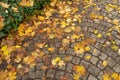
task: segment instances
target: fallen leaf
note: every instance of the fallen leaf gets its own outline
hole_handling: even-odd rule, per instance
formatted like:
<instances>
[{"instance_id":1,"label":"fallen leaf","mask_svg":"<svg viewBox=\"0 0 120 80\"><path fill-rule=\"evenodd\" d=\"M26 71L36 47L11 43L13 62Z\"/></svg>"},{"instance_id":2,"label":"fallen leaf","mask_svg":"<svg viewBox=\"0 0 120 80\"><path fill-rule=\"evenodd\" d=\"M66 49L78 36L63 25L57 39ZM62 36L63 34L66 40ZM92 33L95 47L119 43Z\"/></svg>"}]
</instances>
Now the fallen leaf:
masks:
<instances>
[{"instance_id":1,"label":"fallen leaf","mask_svg":"<svg viewBox=\"0 0 120 80\"><path fill-rule=\"evenodd\" d=\"M52 65L57 65L57 63L62 59L59 57L57 57L51 61L52 63Z\"/></svg>"},{"instance_id":2,"label":"fallen leaf","mask_svg":"<svg viewBox=\"0 0 120 80\"><path fill-rule=\"evenodd\" d=\"M117 49L118 51L118 46L114 45L111 47L111 48L116 51Z\"/></svg>"},{"instance_id":3,"label":"fallen leaf","mask_svg":"<svg viewBox=\"0 0 120 80\"><path fill-rule=\"evenodd\" d=\"M46 66L42 66L41 69L45 71L48 67Z\"/></svg>"},{"instance_id":4,"label":"fallen leaf","mask_svg":"<svg viewBox=\"0 0 120 80\"><path fill-rule=\"evenodd\" d=\"M65 64L61 59L58 63L59 66L61 67L65 65Z\"/></svg>"},{"instance_id":5,"label":"fallen leaf","mask_svg":"<svg viewBox=\"0 0 120 80\"><path fill-rule=\"evenodd\" d=\"M103 63L102 63L105 68L108 64L107 61L103 61Z\"/></svg>"},{"instance_id":6,"label":"fallen leaf","mask_svg":"<svg viewBox=\"0 0 120 80\"><path fill-rule=\"evenodd\" d=\"M97 38L102 38L102 36L99 32L99 34L97 34Z\"/></svg>"},{"instance_id":7,"label":"fallen leaf","mask_svg":"<svg viewBox=\"0 0 120 80\"><path fill-rule=\"evenodd\" d=\"M85 59L89 61L91 57L92 56L88 55L84 58L87 58Z\"/></svg>"},{"instance_id":8,"label":"fallen leaf","mask_svg":"<svg viewBox=\"0 0 120 80\"><path fill-rule=\"evenodd\" d=\"M55 48L54 50L54 47L51 47L47 49L49 50L47 51L54 52Z\"/></svg>"},{"instance_id":9,"label":"fallen leaf","mask_svg":"<svg viewBox=\"0 0 120 80\"><path fill-rule=\"evenodd\" d=\"M73 70L79 74L81 76L83 76L84 75L86 70L85 70L84 66L75 66L74 65Z\"/></svg>"},{"instance_id":10,"label":"fallen leaf","mask_svg":"<svg viewBox=\"0 0 120 80\"><path fill-rule=\"evenodd\" d=\"M94 34L97 34L98 32L98 30L94 30Z\"/></svg>"},{"instance_id":11,"label":"fallen leaf","mask_svg":"<svg viewBox=\"0 0 120 80\"><path fill-rule=\"evenodd\" d=\"M112 73L111 77L115 80L119 80L120 79L118 74L116 73Z\"/></svg>"},{"instance_id":12,"label":"fallen leaf","mask_svg":"<svg viewBox=\"0 0 120 80\"><path fill-rule=\"evenodd\" d=\"M89 51L90 49L89 45L88 47L87 45L85 48L86 51Z\"/></svg>"},{"instance_id":13,"label":"fallen leaf","mask_svg":"<svg viewBox=\"0 0 120 80\"><path fill-rule=\"evenodd\" d=\"M75 80L79 80L80 79L80 75L78 74L73 74L73 79Z\"/></svg>"},{"instance_id":14,"label":"fallen leaf","mask_svg":"<svg viewBox=\"0 0 120 80\"><path fill-rule=\"evenodd\" d=\"M103 75L103 80L111 80L111 79L110 75L106 74Z\"/></svg>"}]
</instances>

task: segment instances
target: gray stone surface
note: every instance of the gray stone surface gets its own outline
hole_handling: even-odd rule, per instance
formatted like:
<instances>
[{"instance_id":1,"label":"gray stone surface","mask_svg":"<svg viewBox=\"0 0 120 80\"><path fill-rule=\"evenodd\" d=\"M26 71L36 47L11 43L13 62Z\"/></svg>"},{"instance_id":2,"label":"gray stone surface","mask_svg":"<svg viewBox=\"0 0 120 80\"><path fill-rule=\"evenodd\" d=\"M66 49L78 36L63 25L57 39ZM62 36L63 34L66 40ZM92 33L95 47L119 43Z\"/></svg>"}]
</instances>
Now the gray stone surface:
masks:
<instances>
[{"instance_id":1,"label":"gray stone surface","mask_svg":"<svg viewBox=\"0 0 120 80\"><path fill-rule=\"evenodd\" d=\"M95 76L98 76L98 74L100 70L100 69L92 65L91 65L88 70L89 72Z\"/></svg>"},{"instance_id":2,"label":"gray stone surface","mask_svg":"<svg viewBox=\"0 0 120 80\"><path fill-rule=\"evenodd\" d=\"M68 80L73 80L73 74L76 73L73 69L74 69L74 66L84 66L86 70L85 75L80 78L80 80L102 80L103 78L103 76L106 72L111 73L115 72L120 73L120 56L119 56L117 51L113 50L111 47L113 44L110 42L115 41L119 49L120 47L120 37L119 32L115 29L114 29L111 31L108 30L114 26L116 26L111 23L109 22L109 18L112 22L115 18L116 19L120 20L120 14L115 10L113 10L109 12L105 9L107 4L109 3L114 4L114 3L112 0L93 0L94 3L96 3L96 6L92 6L87 9L85 9L86 11L84 14L80 13L84 10L82 10L85 5L80 2L79 4L75 3L77 1L75 0L72 3L71 7L78 7L78 9L80 9L69 17L74 19L75 15L79 15L80 14L82 16L81 23L77 21L75 21L71 22L69 26L75 26L73 27L80 26L81 29L80 32L74 32L72 31L68 33L64 33L60 38L56 38L52 39L48 38L48 34L45 33L36 35L32 38L25 38L23 42L27 42L29 41L30 43L28 47L26 47L27 52L29 52L30 53L35 51L36 49L35 43L36 44L40 43L44 41L47 46L43 48L38 48L46 54L41 58L42 59L36 61L37 63L35 67L30 69L30 71L22 76L22 77L18 75L17 80L42 80L43 77L47 79L45 80L61 80L59 79L63 76L67 76ZM74 48L75 45L83 40L88 39L86 38L91 38L95 39L95 43L91 44L89 44L90 48L90 51L87 51L82 54L76 54ZM77 35L84 34L84 38L81 37L80 39L75 39L74 42L70 41L68 45L64 46L62 44L62 39L64 38L71 39L67 37L70 36L69 37L74 34L79 34ZM65 65L61 67L57 64L59 63L57 61L56 65L52 66L51 61L57 57L59 57L64 61ZM50 17L51 20L56 18L56 19L60 20L63 18L63 14L61 17L59 14L59 10L57 13L55 12L52 13L53 16ZM100 20L101 19L91 19L90 13L91 15L92 13L96 13L95 14L104 16L104 19ZM56 51L52 52L48 51L48 47L54 47ZM97 38L97 34L99 33L102 34L102 38ZM107 66L103 66L103 61L107 61ZM89 55L92 57L88 60L86 60L86 56L87 56ZM111 33L111 36L109 37L105 34L109 32ZM44 70L42 70L43 65L44 66L48 67ZM98 32L96 35L93 30L97 30ZM56 23L58 28L61 25L57 23ZM50 26L45 24L44 22L43 26ZM48 56L49 55L48 59L43 57ZM98 8L100 8L100 10L94 10ZM109 40L110 44L106 44ZM69 57L68 61L67 59L66 61L66 57ZM63 19L63 21L65 20L66 22L66 18ZM116 4L118 4L120 5L119 3L115 3ZM63 48L61 51L60 48ZM108 19L106 18L107 16L108 18ZM120 2L119 0L117 1Z\"/></svg>"},{"instance_id":3,"label":"gray stone surface","mask_svg":"<svg viewBox=\"0 0 120 80\"><path fill-rule=\"evenodd\" d=\"M90 63L91 61L95 66L97 64L98 60L98 58L94 56L90 59Z\"/></svg>"},{"instance_id":4,"label":"gray stone surface","mask_svg":"<svg viewBox=\"0 0 120 80\"><path fill-rule=\"evenodd\" d=\"M98 79L93 76L91 74L88 78L88 80L96 80Z\"/></svg>"}]
</instances>

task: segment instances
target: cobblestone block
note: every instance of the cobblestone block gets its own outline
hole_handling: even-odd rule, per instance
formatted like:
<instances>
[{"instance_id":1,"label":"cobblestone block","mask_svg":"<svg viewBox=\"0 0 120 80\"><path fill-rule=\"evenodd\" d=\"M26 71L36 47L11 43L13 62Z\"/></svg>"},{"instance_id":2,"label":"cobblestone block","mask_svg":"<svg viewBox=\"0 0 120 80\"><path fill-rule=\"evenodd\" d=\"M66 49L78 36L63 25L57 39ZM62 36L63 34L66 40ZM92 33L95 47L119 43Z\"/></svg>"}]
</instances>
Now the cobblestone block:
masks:
<instances>
[{"instance_id":1,"label":"cobblestone block","mask_svg":"<svg viewBox=\"0 0 120 80\"><path fill-rule=\"evenodd\" d=\"M103 70L105 67L103 65L103 61L100 61L99 59L98 66L99 68Z\"/></svg>"},{"instance_id":2,"label":"cobblestone block","mask_svg":"<svg viewBox=\"0 0 120 80\"><path fill-rule=\"evenodd\" d=\"M55 70L49 69L47 72L47 77L49 77L54 78L55 72Z\"/></svg>"},{"instance_id":3,"label":"cobblestone block","mask_svg":"<svg viewBox=\"0 0 120 80\"><path fill-rule=\"evenodd\" d=\"M105 38L101 38L97 40L99 42L103 44L104 43L106 39Z\"/></svg>"},{"instance_id":4,"label":"cobblestone block","mask_svg":"<svg viewBox=\"0 0 120 80\"><path fill-rule=\"evenodd\" d=\"M88 70L89 72L95 76L98 76L98 74L100 70L100 69L92 65L91 65Z\"/></svg>"},{"instance_id":5,"label":"cobblestone block","mask_svg":"<svg viewBox=\"0 0 120 80\"><path fill-rule=\"evenodd\" d=\"M65 74L68 78L68 80L73 80L73 75L70 73L65 73Z\"/></svg>"},{"instance_id":6,"label":"cobblestone block","mask_svg":"<svg viewBox=\"0 0 120 80\"><path fill-rule=\"evenodd\" d=\"M95 48L92 53L92 55L97 56L101 55L100 54L100 50L99 50Z\"/></svg>"},{"instance_id":7,"label":"cobblestone block","mask_svg":"<svg viewBox=\"0 0 120 80\"><path fill-rule=\"evenodd\" d=\"M42 68L41 67L45 64L41 63L38 63L36 66L37 71L38 70Z\"/></svg>"},{"instance_id":8,"label":"cobblestone block","mask_svg":"<svg viewBox=\"0 0 120 80\"><path fill-rule=\"evenodd\" d=\"M98 76L99 80L102 80L103 79L103 75L104 75L102 71L101 71Z\"/></svg>"},{"instance_id":9,"label":"cobblestone block","mask_svg":"<svg viewBox=\"0 0 120 80\"><path fill-rule=\"evenodd\" d=\"M66 52L66 54L75 55L74 50L74 49L69 48Z\"/></svg>"},{"instance_id":10,"label":"cobblestone block","mask_svg":"<svg viewBox=\"0 0 120 80\"><path fill-rule=\"evenodd\" d=\"M44 71L40 70L38 71L36 71L36 78L42 78Z\"/></svg>"},{"instance_id":11,"label":"cobblestone block","mask_svg":"<svg viewBox=\"0 0 120 80\"><path fill-rule=\"evenodd\" d=\"M35 72L34 71L30 71L29 74L29 78L35 79Z\"/></svg>"},{"instance_id":12,"label":"cobblestone block","mask_svg":"<svg viewBox=\"0 0 120 80\"><path fill-rule=\"evenodd\" d=\"M56 75L54 76L58 79L60 79L61 76L64 76L65 72L63 71L57 71Z\"/></svg>"},{"instance_id":13,"label":"cobblestone block","mask_svg":"<svg viewBox=\"0 0 120 80\"><path fill-rule=\"evenodd\" d=\"M112 67L116 64L114 60L113 60L110 56L107 60L109 66Z\"/></svg>"},{"instance_id":14,"label":"cobblestone block","mask_svg":"<svg viewBox=\"0 0 120 80\"><path fill-rule=\"evenodd\" d=\"M71 72L73 68L73 64L69 63L68 62L66 69L66 71Z\"/></svg>"},{"instance_id":15,"label":"cobblestone block","mask_svg":"<svg viewBox=\"0 0 120 80\"><path fill-rule=\"evenodd\" d=\"M92 75L91 74L88 78L88 80L99 80L97 78Z\"/></svg>"},{"instance_id":16,"label":"cobblestone block","mask_svg":"<svg viewBox=\"0 0 120 80\"><path fill-rule=\"evenodd\" d=\"M115 72L120 73L120 65L118 64L116 64L113 68L113 69Z\"/></svg>"},{"instance_id":17,"label":"cobblestone block","mask_svg":"<svg viewBox=\"0 0 120 80\"><path fill-rule=\"evenodd\" d=\"M105 59L109 56L105 55L107 54L101 53L99 57L101 60L107 60Z\"/></svg>"},{"instance_id":18,"label":"cobblestone block","mask_svg":"<svg viewBox=\"0 0 120 80\"><path fill-rule=\"evenodd\" d=\"M102 48L102 44L101 44L97 42L95 45L95 46L97 49L101 49Z\"/></svg>"},{"instance_id":19,"label":"cobblestone block","mask_svg":"<svg viewBox=\"0 0 120 80\"><path fill-rule=\"evenodd\" d=\"M76 54L77 57L83 58L84 57L84 53L82 54Z\"/></svg>"},{"instance_id":20,"label":"cobblestone block","mask_svg":"<svg viewBox=\"0 0 120 80\"><path fill-rule=\"evenodd\" d=\"M22 80L28 80L28 75L24 75L22 78ZM19 80L20 80L20 79L19 78Z\"/></svg>"},{"instance_id":21,"label":"cobblestone block","mask_svg":"<svg viewBox=\"0 0 120 80\"><path fill-rule=\"evenodd\" d=\"M83 60L82 60L80 64L81 65L83 65L87 70L89 66L90 64L90 63Z\"/></svg>"},{"instance_id":22,"label":"cobblestone block","mask_svg":"<svg viewBox=\"0 0 120 80\"><path fill-rule=\"evenodd\" d=\"M115 40L115 41L117 45L120 45L120 40L118 39Z\"/></svg>"},{"instance_id":23,"label":"cobblestone block","mask_svg":"<svg viewBox=\"0 0 120 80\"><path fill-rule=\"evenodd\" d=\"M80 64L78 63L82 60L78 57L73 57L72 63L73 62L75 64Z\"/></svg>"},{"instance_id":24,"label":"cobblestone block","mask_svg":"<svg viewBox=\"0 0 120 80\"><path fill-rule=\"evenodd\" d=\"M95 66L97 64L98 60L98 58L94 56L90 59L90 63L91 61Z\"/></svg>"}]
</instances>

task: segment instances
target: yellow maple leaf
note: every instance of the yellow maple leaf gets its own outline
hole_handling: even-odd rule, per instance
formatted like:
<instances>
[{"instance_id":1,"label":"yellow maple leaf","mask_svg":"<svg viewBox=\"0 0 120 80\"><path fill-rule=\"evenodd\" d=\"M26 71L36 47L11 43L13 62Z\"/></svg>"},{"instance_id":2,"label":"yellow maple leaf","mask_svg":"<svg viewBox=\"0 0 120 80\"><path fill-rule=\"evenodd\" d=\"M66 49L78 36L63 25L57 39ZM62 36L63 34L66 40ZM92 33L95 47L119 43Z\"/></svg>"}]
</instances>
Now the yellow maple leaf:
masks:
<instances>
[{"instance_id":1,"label":"yellow maple leaf","mask_svg":"<svg viewBox=\"0 0 120 80\"><path fill-rule=\"evenodd\" d=\"M49 11L46 11L45 14L47 19L53 14Z\"/></svg>"},{"instance_id":2,"label":"yellow maple leaf","mask_svg":"<svg viewBox=\"0 0 120 80\"><path fill-rule=\"evenodd\" d=\"M65 28L64 31L68 33L72 31L72 29L68 27L69 28Z\"/></svg>"},{"instance_id":3,"label":"yellow maple leaf","mask_svg":"<svg viewBox=\"0 0 120 80\"><path fill-rule=\"evenodd\" d=\"M74 66L73 68L75 72L76 72L80 75L83 76L84 75L86 70L85 70L84 66Z\"/></svg>"},{"instance_id":4,"label":"yellow maple leaf","mask_svg":"<svg viewBox=\"0 0 120 80\"><path fill-rule=\"evenodd\" d=\"M90 49L89 45L88 47L87 45L85 48L86 51L89 51Z\"/></svg>"},{"instance_id":5,"label":"yellow maple leaf","mask_svg":"<svg viewBox=\"0 0 120 80\"><path fill-rule=\"evenodd\" d=\"M25 31L25 35L27 35L31 33L32 31L32 27L30 27Z\"/></svg>"},{"instance_id":6,"label":"yellow maple leaf","mask_svg":"<svg viewBox=\"0 0 120 80\"><path fill-rule=\"evenodd\" d=\"M51 39L55 38L55 35L53 34L49 34L49 38Z\"/></svg>"},{"instance_id":7,"label":"yellow maple leaf","mask_svg":"<svg viewBox=\"0 0 120 80\"><path fill-rule=\"evenodd\" d=\"M9 73L9 80L16 80L17 76L16 78L16 73L18 72L12 71L10 72Z\"/></svg>"},{"instance_id":8,"label":"yellow maple leaf","mask_svg":"<svg viewBox=\"0 0 120 80\"><path fill-rule=\"evenodd\" d=\"M107 12L108 11L109 12L113 10L113 8L111 8L111 7L107 5L105 8Z\"/></svg>"},{"instance_id":9,"label":"yellow maple leaf","mask_svg":"<svg viewBox=\"0 0 120 80\"><path fill-rule=\"evenodd\" d=\"M19 36L24 36L25 34L24 35L25 25L24 24L20 24L20 27L19 25L18 30Z\"/></svg>"},{"instance_id":10,"label":"yellow maple leaf","mask_svg":"<svg viewBox=\"0 0 120 80\"><path fill-rule=\"evenodd\" d=\"M8 56L10 52L8 48L9 47L5 45L5 47L4 45L1 49L3 52L4 56Z\"/></svg>"},{"instance_id":11,"label":"yellow maple leaf","mask_svg":"<svg viewBox=\"0 0 120 80\"><path fill-rule=\"evenodd\" d=\"M22 67L22 65L20 64L16 67L19 69L23 68Z\"/></svg>"},{"instance_id":12,"label":"yellow maple leaf","mask_svg":"<svg viewBox=\"0 0 120 80\"><path fill-rule=\"evenodd\" d=\"M119 75L116 73L112 73L111 77L115 80L119 80Z\"/></svg>"},{"instance_id":13,"label":"yellow maple leaf","mask_svg":"<svg viewBox=\"0 0 120 80\"><path fill-rule=\"evenodd\" d=\"M97 36L97 38L101 38L103 36L99 33Z\"/></svg>"},{"instance_id":14,"label":"yellow maple leaf","mask_svg":"<svg viewBox=\"0 0 120 80\"><path fill-rule=\"evenodd\" d=\"M51 47L47 49L51 52L54 52L55 48L54 50L54 47Z\"/></svg>"},{"instance_id":15,"label":"yellow maple leaf","mask_svg":"<svg viewBox=\"0 0 120 80\"><path fill-rule=\"evenodd\" d=\"M52 65L57 65L57 63L62 59L59 57L57 57L51 61L52 63Z\"/></svg>"},{"instance_id":16,"label":"yellow maple leaf","mask_svg":"<svg viewBox=\"0 0 120 80\"><path fill-rule=\"evenodd\" d=\"M115 19L114 21L113 19L113 24L118 25L119 25L119 20Z\"/></svg>"},{"instance_id":17,"label":"yellow maple leaf","mask_svg":"<svg viewBox=\"0 0 120 80\"><path fill-rule=\"evenodd\" d=\"M70 40L68 39L63 39L62 42L63 47L64 46L69 44L70 42Z\"/></svg>"},{"instance_id":18,"label":"yellow maple leaf","mask_svg":"<svg viewBox=\"0 0 120 80\"><path fill-rule=\"evenodd\" d=\"M103 76L103 80L112 80L109 74L104 74Z\"/></svg>"},{"instance_id":19,"label":"yellow maple leaf","mask_svg":"<svg viewBox=\"0 0 120 80\"><path fill-rule=\"evenodd\" d=\"M111 48L116 51L117 49L118 51L118 46L114 45L111 47Z\"/></svg>"},{"instance_id":20,"label":"yellow maple leaf","mask_svg":"<svg viewBox=\"0 0 120 80\"><path fill-rule=\"evenodd\" d=\"M58 63L59 66L61 67L65 65L65 64L61 59Z\"/></svg>"},{"instance_id":21,"label":"yellow maple leaf","mask_svg":"<svg viewBox=\"0 0 120 80\"><path fill-rule=\"evenodd\" d=\"M111 36L111 33L108 33L105 35L110 36Z\"/></svg>"},{"instance_id":22,"label":"yellow maple leaf","mask_svg":"<svg viewBox=\"0 0 120 80\"><path fill-rule=\"evenodd\" d=\"M98 32L98 30L94 30L94 34L97 34Z\"/></svg>"},{"instance_id":23,"label":"yellow maple leaf","mask_svg":"<svg viewBox=\"0 0 120 80\"><path fill-rule=\"evenodd\" d=\"M91 56L89 55L88 54L85 58L87 59L85 60L90 60Z\"/></svg>"},{"instance_id":24,"label":"yellow maple leaf","mask_svg":"<svg viewBox=\"0 0 120 80\"><path fill-rule=\"evenodd\" d=\"M73 34L72 36L71 34L71 39L78 39L80 36Z\"/></svg>"},{"instance_id":25,"label":"yellow maple leaf","mask_svg":"<svg viewBox=\"0 0 120 80\"><path fill-rule=\"evenodd\" d=\"M73 74L73 79L75 80L79 80L80 76L79 74Z\"/></svg>"},{"instance_id":26,"label":"yellow maple leaf","mask_svg":"<svg viewBox=\"0 0 120 80\"><path fill-rule=\"evenodd\" d=\"M105 68L108 64L107 61L103 61L103 63L102 63Z\"/></svg>"},{"instance_id":27,"label":"yellow maple leaf","mask_svg":"<svg viewBox=\"0 0 120 80\"><path fill-rule=\"evenodd\" d=\"M38 16L38 20L43 21L46 19L42 16Z\"/></svg>"}]
</instances>

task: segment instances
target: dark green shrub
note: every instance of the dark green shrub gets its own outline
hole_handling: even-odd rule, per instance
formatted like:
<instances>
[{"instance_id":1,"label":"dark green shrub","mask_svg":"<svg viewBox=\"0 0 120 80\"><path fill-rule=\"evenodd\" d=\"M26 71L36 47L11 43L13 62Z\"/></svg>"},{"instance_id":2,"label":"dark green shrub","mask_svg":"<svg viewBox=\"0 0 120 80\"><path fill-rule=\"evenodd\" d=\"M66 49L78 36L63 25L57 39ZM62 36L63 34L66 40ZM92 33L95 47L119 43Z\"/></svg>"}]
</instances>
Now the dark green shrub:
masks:
<instances>
[{"instance_id":1,"label":"dark green shrub","mask_svg":"<svg viewBox=\"0 0 120 80\"><path fill-rule=\"evenodd\" d=\"M12 29L17 30L18 25L24 20L26 16L28 16L33 15L35 10L39 10L43 8L44 5L49 3L51 1L49 0L34 0L34 3L31 7L31 4L22 4L22 1L33 1L31 0L1 0L0 3L0 24L1 24L1 20L2 21L4 22L4 26L2 26L0 25L0 34L0 38L4 36L9 33L10 30Z\"/></svg>"}]
</instances>

